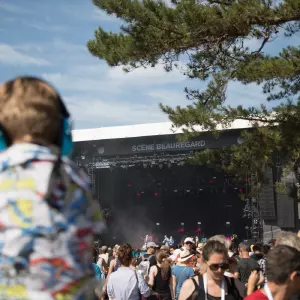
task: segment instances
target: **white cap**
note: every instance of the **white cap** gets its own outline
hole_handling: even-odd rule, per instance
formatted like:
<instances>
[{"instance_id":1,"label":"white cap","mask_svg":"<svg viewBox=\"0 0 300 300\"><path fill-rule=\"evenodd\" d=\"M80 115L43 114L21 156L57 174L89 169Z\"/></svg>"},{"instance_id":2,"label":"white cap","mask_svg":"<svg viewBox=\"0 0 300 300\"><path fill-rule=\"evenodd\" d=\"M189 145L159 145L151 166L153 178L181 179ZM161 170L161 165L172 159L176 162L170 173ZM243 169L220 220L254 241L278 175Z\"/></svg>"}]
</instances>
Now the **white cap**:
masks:
<instances>
[{"instance_id":1,"label":"white cap","mask_svg":"<svg viewBox=\"0 0 300 300\"><path fill-rule=\"evenodd\" d=\"M194 238L188 237L184 240L184 244L187 244L185 243L190 242L194 244L195 243L193 239Z\"/></svg>"}]
</instances>

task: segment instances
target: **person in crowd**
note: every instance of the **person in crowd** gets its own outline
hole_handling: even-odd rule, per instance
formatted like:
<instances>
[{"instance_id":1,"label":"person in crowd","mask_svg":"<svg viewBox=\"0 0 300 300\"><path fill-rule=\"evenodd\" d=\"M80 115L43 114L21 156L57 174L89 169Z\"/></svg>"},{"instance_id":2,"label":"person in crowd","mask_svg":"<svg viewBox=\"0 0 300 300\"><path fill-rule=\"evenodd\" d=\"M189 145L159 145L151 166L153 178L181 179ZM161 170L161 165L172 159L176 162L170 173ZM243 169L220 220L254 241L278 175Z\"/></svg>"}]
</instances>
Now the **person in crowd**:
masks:
<instances>
[{"instance_id":1,"label":"person in crowd","mask_svg":"<svg viewBox=\"0 0 300 300\"><path fill-rule=\"evenodd\" d=\"M214 236L210 238L209 237L209 241L218 241L223 244L224 244L224 245L228 251L230 251L231 245L232 244L231 240L226 238L226 236L222 235L216 235Z\"/></svg>"},{"instance_id":2,"label":"person in crowd","mask_svg":"<svg viewBox=\"0 0 300 300\"><path fill-rule=\"evenodd\" d=\"M106 277L108 272L108 262L109 256L108 258L107 248L106 246L102 246L99 250L100 254L99 254L97 262L97 266L100 268L101 272L102 273L104 277Z\"/></svg>"},{"instance_id":3,"label":"person in crowd","mask_svg":"<svg viewBox=\"0 0 300 300\"><path fill-rule=\"evenodd\" d=\"M256 291L245 298L245 300L267 300L274 299L287 300L300 292L300 252L296 249L289 246L279 245L270 251L267 257L266 273L267 275L267 282L262 289ZM253 290L256 284L255 280L248 283L248 294L249 290Z\"/></svg>"},{"instance_id":4,"label":"person in crowd","mask_svg":"<svg viewBox=\"0 0 300 300\"><path fill-rule=\"evenodd\" d=\"M107 266L108 264L109 255L108 252L108 247L106 246L102 246L99 250L99 258L102 258L105 262Z\"/></svg>"},{"instance_id":5,"label":"person in crowd","mask_svg":"<svg viewBox=\"0 0 300 300\"><path fill-rule=\"evenodd\" d=\"M107 280L109 276L118 269L120 265L120 261L118 259L118 250L120 246L119 245L115 245L115 247L113 249L113 255L114 259L112 260L111 261L109 267L108 273L107 276Z\"/></svg>"},{"instance_id":6,"label":"person in crowd","mask_svg":"<svg viewBox=\"0 0 300 300\"><path fill-rule=\"evenodd\" d=\"M174 251L178 248L174 245L170 246L170 250L169 251L171 257L174 253Z\"/></svg>"},{"instance_id":7,"label":"person in crowd","mask_svg":"<svg viewBox=\"0 0 300 300\"><path fill-rule=\"evenodd\" d=\"M138 261L137 264L141 266L142 265L144 265L145 272L148 273L143 275L148 275L151 267L155 265L156 265L156 255L155 257L156 250L158 247L158 245L153 242L148 242L146 248L147 246L147 253L141 256Z\"/></svg>"},{"instance_id":8,"label":"person in crowd","mask_svg":"<svg viewBox=\"0 0 300 300\"><path fill-rule=\"evenodd\" d=\"M259 272L261 271L259 265L254 259L249 256L249 245L245 243L241 243L239 246L239 252L240 260L238 261L237 270L235 277L240 279L241 282L245 285L247 284L249 277L250 276L252 271L256 271Z\"/></svg>"},{"instance_id":9,"label":"person in crowd","mask_svg":"<svg viewBox=\"0 0 300 300\"><path fill-rule=\"evenodd\" d=\"M270 249L274 248L275 247L276 239L272 238L273 239L270 239L268 243L270 247Z\"/></svg>"},{"instance_id":10,"label":"person in crowd","mask_svg":"<svg viewBox=\"0 0 300 300\"><path fill-rule=\"evenodd\" d=\"M157 265L151 267L149 275L149 279L148 284L152 289L154 293L152 297L148 298L148 300L156 299L163 300L171 300L175 297L172 297L171 292L173 291L172 286L172 276L171 267L169 262L167 253L163 250L159 250L156 254Z\"/></svg>"},{"instance_id":11,"label":"person in crowd","mask_svg":"<svg viewBox=\"0 0 300 300\"><path fill-rule=\"evenodd\" d=\"M237 274L237 259L234 257L233 256L232 246L232 242L231 240L226 238L226 236L222 235L216 235L210 238L209 237L209 241L217 241L223 244L226 248L228 252L229 259L229 263L230 267L229 268L226 272L226 276L232 277L236 276L234 274L238 275ZM202 263L200 272L203 273L205 272L206 264L203 264Z\"/></svg>"},{"instance_id":12,"label":"person in crowd","mask_svg":"<svg viewBox=\"0 0 300 300\"><path fill-rule=\"evenodd\" d=\"M271 249L270 245L268 244L263 244L262 249L262 251L265 257L266 257Z\"/></svg>"},{"instance_id":13,"label":"person in crowd","mask_svg":"<svg viewBox=\"0 0 300 300\"><path fill-rule=\"evenodd\" d=\"M300 250L300 239L297 235L297 234L290 232L282 231L278 233L276 237L275 246L279 245L283 245L290 246L297 249L299 252Z\"/></svg>"},{"instance_id":14,"label":"person in crowd","mask_svg":"<svg viewBox=\"0 0 300 300\"><path fill-rule=\"evenodd\" d=\"M229 268L228 258L228 251L224 244L218 241L211 240L206 243L203 249L202 255L203 257L203 262L207 265L205 273L192 278L185 281L180 292L179 300L203 300L222 299L231 300L236 299L240 300L244 295L244 290L242 285L235 279L224 276L225 271Z\"/></svg>"},{"instance_id":15,"label":"person in crowd","mask_svg":"<svg viewBox=\"0 0 300 300\"><path fill-rule=\"evenodd\" d=\"M95 274L96 279L99 280L103 278L103 277L100 267L95 263L98 259L97 260L98 256L98 252L97 248L99 247L94 246L93 249L93 264L92 264Z\"/></svg>"},{"instance_id":16,"label":"person in crowd","mask_svg":"<svg viewBox=\"0 0 300 300\"><path fill-rule=\"evenodd\" d=\"M190 252L192 251L192 248L195 243L192 237L185 237L187 238L183 238L181 242L182 247L175 250L171 258L176 263L178 260L180 256L180 253L186 250Z\"/></svg>"},{"instance_id":17,"label":"person in crowd","mask_svg":"<svg viewBox=\"0 0 300 300\"><path fill-rule=\"evenodd\" d=\"M266 277L266 258L263 252L263 245L259 243L258 243L253 246L253 250L254 254L250 257L258 263L260 270L261 270L264 277L265 279Z\"/></svg>"},{"instance_id":18,"label":"person in crowd","mask_svg":"<svg viewBox=\"0 0 300 300\"><path fill-rule=\"evenodd\" d=\"M1 271L0 282L0 294L2 299L43 299L57 299L61 298L78 299L87 298L94 290L90 284L94 279L92 250L93 246L93 233L99 233L104 224L101 212L92 199L88 176L68 158L72 152L72 141L70 116L59 93L45 81L35 77L23 76L7 82L0 87L0 188L1 205L0 266ZM12 293L16 289L19 294Z\"/></svg>"},{"instance_id":19,"label":"person in crowd","mask_svg":"<svg viewBox=\"0 0 300 300\"><path fill-rule=\"evenodd\" d=\"M113 255L114 259L111 260L110 263L108 272L106 278L106 282L102 289L102 292L100 298L102 300L106 299L107 291L106 293L107 287L107 283L109 278L112 273L117 271L121 264L118 258L118 251L120 247L119 245L115 245L113 249Z\"/></svg>"},{"instance_id":20,"label":"person in crowd","mask_svg":"<svg viewBox=\"0 0 300 300\"><path fill-rule=\"evenodd\" d=\"M180 256L176 265L174 267L173 265L172 274L172 281L173 292L176 298L177 299L178 299L181 288L184 282L184 281L193 276L194 276L194 272L193 268L188 266L192 260L193 254L192 254L187 250L185 250L180 253Z\"/></svg>"},{"instance_id":21,"label":"person in crowd","mask_svg":"<svg viewBox=\"0 0 300 300\"><path fill-rule=\"evenodd\" d=\"M128 244L122 244L118 250L118 260L120 261L121 265L116 272L113 272L109 277L107 284L107 292L109 299L124 300L139 300L141 295L148 298L151 294L151 290L141 275L130 267L132 260L132 254L133 248Z\"/></svg>"},{"instance_id":22,"label":"person in crowd","mask_svg":"<svg viewBox=\"0 0 300 300\"><path fill-rule=\"evenodd\" d=\"M170 250L169 248L170 247L166 245L162 245L160 249L161 250L165 251L168 255Z\"/></svg>"}]
</instances>

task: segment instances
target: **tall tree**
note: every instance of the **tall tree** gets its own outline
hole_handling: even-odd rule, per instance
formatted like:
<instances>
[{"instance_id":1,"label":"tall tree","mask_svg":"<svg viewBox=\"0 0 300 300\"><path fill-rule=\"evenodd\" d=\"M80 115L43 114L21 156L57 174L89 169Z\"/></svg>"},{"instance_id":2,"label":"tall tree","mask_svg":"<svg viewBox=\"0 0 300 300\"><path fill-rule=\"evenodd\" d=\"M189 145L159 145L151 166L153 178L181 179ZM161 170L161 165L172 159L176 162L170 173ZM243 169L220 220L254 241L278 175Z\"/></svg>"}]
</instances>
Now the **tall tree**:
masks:
<instances>
[{"instance_id":1,"label":"tall tree","mask_svg":"<svg viewBox=\"0 0 300 300\"><path fill-rule=\"evenodd\" d=\"M197 161L201 160L223 162L223 167L230 171L239 172L251 171L259 175L260 183L264 180L264 172L267 166L271 166L277 153L284 154L286 167L295 172L298 184L300 184L300 96L300 47L293 45L300 30L300 0L174 0L170 2L147 0L93 0L94 4L107 13L120 18L123 22L119 33L107 32L100 27L96 30L94 39L88 42L88 49L93 55L105 60L111 66L124 66L124 71L131 71L140 67L152 67L158 64L164 64L166 71L172 70L184 58L185 64L184 73L187 77L207 82L206 90L185 89L187 97L191 102L185 107L172 107L161 104L161 108L169 117L175 127L185 127L185 137L198 135L199 125L203 128L216 132L218 124L227 129L235 119L249 120L253 125L253 130L243 132L244 144L220 151L205 151L196 153L193 159ZM227 104L226 88L230 81L237 81L246 85L252 83L260 85L267 101L280 101L269 110L263 103L258 107L231 106ZM290 46L278 50L278 54L271 55L264 52L265 46L273 42L279 35L290 41ZM247 46L253 40L259 43L257 50Z\"/></svg>"}]
</instances>

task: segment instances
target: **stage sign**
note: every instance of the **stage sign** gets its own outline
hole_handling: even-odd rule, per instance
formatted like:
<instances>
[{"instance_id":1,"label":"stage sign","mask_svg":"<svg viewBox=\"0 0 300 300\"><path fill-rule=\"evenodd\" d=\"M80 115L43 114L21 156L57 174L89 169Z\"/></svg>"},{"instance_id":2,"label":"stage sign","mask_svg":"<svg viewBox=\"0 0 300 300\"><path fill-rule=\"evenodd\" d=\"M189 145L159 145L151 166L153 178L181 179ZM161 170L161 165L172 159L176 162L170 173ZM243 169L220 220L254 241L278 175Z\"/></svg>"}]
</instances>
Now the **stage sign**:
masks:
<instances>
[{"instance_id":1,"label":"stage sign","mask_svg":"<svg viewBox=\"0 0 300 300\"><path fill-rule=\"evenodd\" d=\"M196 150L204 148L206 144L204 140L198 140L200 141L180 142L161 143L153 144L144 144L132 145L132 152L137 153L145 152L162 151L183 150Z\"/></svg>"}]
</instances>

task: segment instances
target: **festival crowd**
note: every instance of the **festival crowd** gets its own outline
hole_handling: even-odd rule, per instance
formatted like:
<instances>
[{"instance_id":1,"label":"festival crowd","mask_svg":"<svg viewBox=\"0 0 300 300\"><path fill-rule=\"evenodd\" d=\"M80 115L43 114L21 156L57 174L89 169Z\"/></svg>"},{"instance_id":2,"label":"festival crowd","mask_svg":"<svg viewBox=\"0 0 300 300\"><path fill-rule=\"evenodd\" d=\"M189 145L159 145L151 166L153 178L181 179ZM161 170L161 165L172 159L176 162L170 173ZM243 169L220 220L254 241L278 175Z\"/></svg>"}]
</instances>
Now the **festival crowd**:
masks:
<instances>
[{"instance_id":1,"label":"festival crowd","mask_svg":"<svg viewBox=\"0 0 300 300\"><path fill-rule=\"evenodd\" d=\"M58 92L46 82L37 78L23 76L7 82L0 86L0 282L0 300L80 300L91 299L134 300L146 299L175 300L232 300L239 299L280 300L299 299L300 287L300 239L296 234L288 232L280 232L276 240L266 245L259 243L252 245L243 242L237 246L224 236L215 236L202 243L197 243L193 237L184 238L181 245L158 245L152 241L147 242L144 248L139 250L134 249L127 243L109 248L103 245L94 244L94 236L100 234L106 226L100 208L92 197L91 188L87 175L70 160L73 145L72 140L70 116Z\"/></svg>"},{"instance_id":2,"label":"festival crowd","mask_svg":"<svg viewBox=\"0 0 300 300\"><path fill-rule=\"evenodd\" d=\"M138 250L133 248L128 244L116 245L113 249L103 246L99 248L99 255L97 255L97 245L94 250L94 267L98 276L102 279L101 289L96 290L99 299L134 300L142 299L157 300L213 300L217 299L228 300L247 299L245 300L298 299L300 295L300 238L294 233L281 231L278 235L276 240L272 240L267 244L258 243L251 245L245 242L241 243L235 248L231 240L222 235L213 236L205 243L195 244L195 239L187 236L179 247L172 245L164 245L160 246L153 242L147 243L146 248Z\"/></svg>"}]
</instances>

